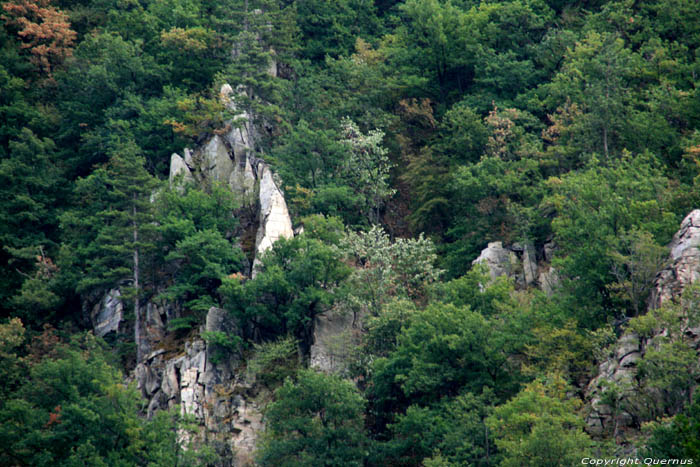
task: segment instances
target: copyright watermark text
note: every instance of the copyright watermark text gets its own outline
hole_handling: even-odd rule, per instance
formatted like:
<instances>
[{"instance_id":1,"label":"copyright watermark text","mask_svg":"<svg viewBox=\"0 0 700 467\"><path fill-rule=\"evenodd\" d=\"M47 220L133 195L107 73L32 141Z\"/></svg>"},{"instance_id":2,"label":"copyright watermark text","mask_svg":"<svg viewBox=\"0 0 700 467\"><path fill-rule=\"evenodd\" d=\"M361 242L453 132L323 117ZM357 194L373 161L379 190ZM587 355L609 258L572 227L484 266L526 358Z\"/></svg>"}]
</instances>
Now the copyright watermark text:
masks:
<instances>
[{"instance_id":1,"label":"copyright watermark text","mask_svg":"<svg viewBox=\"0 0 700 467\"><path fill-rule=\"evenodd\" d=\"M641 465L693 465L693 459L672 459L650 458L635 458L631 457L611 458L593 458L585 457L581 460L581 464L585 465L606 466L618 466Z\"/></svg>"}]
</instances>

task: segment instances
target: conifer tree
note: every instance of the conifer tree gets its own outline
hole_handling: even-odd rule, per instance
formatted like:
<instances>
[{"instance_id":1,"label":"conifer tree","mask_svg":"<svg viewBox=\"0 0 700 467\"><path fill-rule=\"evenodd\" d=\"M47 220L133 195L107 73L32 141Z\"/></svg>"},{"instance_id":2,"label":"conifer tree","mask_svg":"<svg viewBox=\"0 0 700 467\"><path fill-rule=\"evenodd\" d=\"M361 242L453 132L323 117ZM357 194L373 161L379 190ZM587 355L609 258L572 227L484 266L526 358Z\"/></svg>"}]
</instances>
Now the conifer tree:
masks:
<instances>
[{"instance_id":1,"label":"conifer tree","mask_svg":"<svg viewBox=\"0 0 700 467\"><path fill-rule=\"evenodd\" d=\"M144 169L145 160L139 153L139 148L131 141L115 140L112 145L110 161L105 166L97 169L89 176L78 181L76 193L81 199L79 207L65 215L62 219L65 233L75 238L70 239L76 246L74 252L77 256L77 262L84 271L84 275L76 281L76 292L81 293L113 286L122 282L131 284L124 290L125 296L132 299L135 318L134 332L137 351L137 361L141 359L140 338L140 299L143 289L142 274L144 252L152 248L155 229L151 196L159 182Z\"/></svg>"}]
</instances>

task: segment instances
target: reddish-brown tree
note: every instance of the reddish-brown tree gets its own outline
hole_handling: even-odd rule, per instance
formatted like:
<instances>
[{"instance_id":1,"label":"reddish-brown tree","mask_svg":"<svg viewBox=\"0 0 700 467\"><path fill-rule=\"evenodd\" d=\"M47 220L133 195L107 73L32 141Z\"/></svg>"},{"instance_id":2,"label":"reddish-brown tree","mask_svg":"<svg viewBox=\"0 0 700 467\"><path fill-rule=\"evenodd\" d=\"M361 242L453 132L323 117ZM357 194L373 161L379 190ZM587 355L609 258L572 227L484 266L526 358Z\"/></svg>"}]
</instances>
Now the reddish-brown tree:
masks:
<instances>
[{"instance_id":1,"label":"reddish-brown tree","mask_svg":"<svg viewBox=\"0 0 700 467\"><path fill-rule=\"evenodd\" d=\"M22 43L22 48L27 49L31 54L31 61L44 73L48 75L72 53L72 47L76 38L76 33L70 28L70 24L66 14L50 5L51 0L14 0L1 4L6 14L0 16L16 33Z\"/></svg>"}]
</instances>

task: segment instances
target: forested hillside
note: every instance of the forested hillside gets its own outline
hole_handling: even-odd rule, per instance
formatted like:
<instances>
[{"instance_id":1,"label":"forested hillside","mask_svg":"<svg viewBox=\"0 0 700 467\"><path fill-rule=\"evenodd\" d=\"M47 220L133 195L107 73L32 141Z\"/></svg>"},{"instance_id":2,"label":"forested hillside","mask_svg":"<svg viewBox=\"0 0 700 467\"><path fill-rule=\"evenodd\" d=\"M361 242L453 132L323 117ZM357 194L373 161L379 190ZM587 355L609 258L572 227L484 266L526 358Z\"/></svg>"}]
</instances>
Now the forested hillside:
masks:
<instances>
[{"instance_id":1,"label":"forested hillside","mask_svg":"<svg viewBox=\"0 0 700 467\"><path fill-rule=\"evenodd\" d=\"M245 466L573 466L585 459L640 458L700 463L700 285L700 145L700 1L682 0L6 0L0 14L0 465L17 466Z\"/></svg>"}]
</instances>

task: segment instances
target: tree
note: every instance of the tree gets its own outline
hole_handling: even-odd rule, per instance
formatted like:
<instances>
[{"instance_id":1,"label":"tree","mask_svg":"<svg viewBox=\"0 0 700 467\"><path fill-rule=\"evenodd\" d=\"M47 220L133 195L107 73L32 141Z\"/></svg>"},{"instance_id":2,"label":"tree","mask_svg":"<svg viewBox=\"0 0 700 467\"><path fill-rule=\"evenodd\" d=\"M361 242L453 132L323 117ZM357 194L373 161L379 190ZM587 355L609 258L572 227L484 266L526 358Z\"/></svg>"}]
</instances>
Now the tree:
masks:
<instances>
[{"instance_id":1,"label":"tree","mask_svg":"<svg viewBox=\"0 0 700 467\"><path fill-rule=\"evenodd\" d=\"M384 304L396 297L407 298L419 301L426 298L428 286L437 280L442 272L434 266L437 257L434 244L422 235L417 239L396 239L393 243L381 227L375 226L367 232L349 232L340 243L347 257L356 267L349 278L349 286L350 292L346 300L348 305L355 311L368 311L373 314L377 314Z\"/></svg>"},{"instance_id":2,"label":"tree","mask_svg":"<svg viewBox=\"0 0 700 467\"><path fill-rule=\"evenodd\" d=\"M514 466L532 466L561 467L573 465L579 462L592 447L592 441L583 430L583 420L576 412L578 405L576 399L566 399L567 385L561 377L555 375L531 383L507 403L495 408L486 422L492 433L495 443L502 455L501 465L505 467Z\"/></svg>"},{"instance_id":3,"label":"tree","mask_svg":"<svg viewBox=\"0 0 700 467\"><path fill-rule=\"evenodd\" d=\"M449 465L465 465L484 466L495 465L495 450L490 439L490 434L485 422L490 409L489 402L490 393L486 391L478 397L471 393L462 394L454 398L447 398L439 403L428 407L416 405L409 406L405 414L399 415L396 423L391 424L392 438L380 447L380 459L374 459L376 464L383 465L399 460L402 465L425 465L440 458Z\"/></svg>"},{"instance_id":4,"label":"tree","mask_svg":"<svg viewBox=\"0 0 700 467\"><path fill-rule=\"evenodd\" d=\"M75 263L83 272L75 281L76 292L83 293L122 285L122 281L127 282L124 296L132 299L134 316L134 331L138 363L142 358L141 333L141 298L143 291L142 272L145 251L153 249L155 228L151 198L158 183L144 168L145 161L139 154L139 149L132 141L112 141L111 156L108 164L95 170L91 175L77 182L75 192L80 201L79 207L66 213L61 219L67 242L75 249L66 260Z\"/></svg>"},{"instance_id":5,"label":"tree","mask_svg":"<svg viewBox=\"0 0 700 467\"><path fill-rule=\"evenodd\" d=\"M215 458L208 447L183 446L178 435L179 429L188 430L187 425L178 416L163 411L151 420L139 417L140 395L134 386L124 386L123 377L109 362L105 343L88 334L76 337L70 344L56 342L50 354L44 355L25 372L21 387L0 402L0 462L4 465L28 465L39 466L62 465L150 465L163 467L177 465L209 465Z\"/></svg>"},{"instance_id":6,"label":"tree","mask_svg":"<svg viewBox=\"0 0 700 467\"><path fill-rule=\"evenodd\" d=\"M42 263L55 254L56 248L58 224L57 219L59 201L63 193L64 187L61 166L56 163L56 145L50 138L41 138L27 128L23 128L17 139L10 142L8 155L0 160L0 196L4 201L0 206L0 243L3 247L0 253L0 264L6 280L0 288L0 298L3 303L0 307L6 307L17 293L24 282L30 282L40 270ZM22 310L30 315L39 310L47 311L54 307L47 302L45 306L20 306Z\"/></svg>"},{"instance_id":7,"label":"tree","mask_svg":"<svg viewBox=\"0 0 700 467\"><path fill-rule=\"evenodd\" d=\"M655 158L647 153L635 156L627 153L622 159L606 164L593 159L584 170L570 173L560 178L552 176L547 183L552 193L543 201L542 208L549 210L553 208L556 214L551 224L559 250L554 262L561 274L572 298L571 306L576 310L578 322L596 327L605 321L608 314L614 310L608 285L614 282L613 269L613 254L622 251L621 238L627 232L636 229L649 232L658 244L665 244L671 237L677 225L675 217L668 207L668 180L664 175Z\"/></svg>"},{"instance_id":8,"label":"tree","mask_svg":"<svg viewBox=\"0 0 700 467\"><path fill-rule=\"evenodd\" d=\"M387 150L381 145L384 134L380 129L371 131L364 135L353 121L346 119L342 123L342 143L349 151L342 169L343 176L349 185L362 200L361 208L370 223L377 224L380 219L380 211L386 199L396 192L389 186L389 172L391 165L387 155Z\"/></svg>"},{"instance_id":9,"label":"tree","mask_svg":"<svg viewBox=\"0 0 700 467\"><path fill-rule=\"evenodd\" d=\"M633 311L633 316L639 315L646 305L648 296L652 289L657 273L663 269L668 262L668 252L666 248L657 244L650 233L633 229L631 232L623 234L622 239L621 251L615 251L611 253L613 261L612 270L616 282L610 285L611 290L624 300L629 302Z\"/></svg>"},{"instance_id":10,"label":"tree","mask_svg":"<svg viewBox=\"0 0 700 467\"><path fill-rule=\"evenodd\" d=\"M676 459L692 459L696 462L700 461L700 395L696 395L693 404L682 413L677 415L670 419L648 424L644 431L650 435L646 441L642 452L645 457Z\"/></svg>"},{"instance_id":11,"label":"tree","mask_svg":"<svg viewBox=\"0 0 700 467\"><path fill-rule=\"evenodd\" d=\"M361 395L353 384L336 376L316 372L312 370L299 370L295 381L288 379L275 393L275 400L265 410L267 428L258 452L258 462L263 466L361 466L366 456L366 447L368 443L364 433L362 414L365 403Z\"/></svg>"},{"instance_id":12,"label":"tree","mask_svg":"<svg viewBox=\"0 0 700 467\"><path fill-rule=\"evenodd\" d=\"M312 341L313 322L315 317L332 306L338 298L339 285L346 279L350 272L349 268L341 261L341 256L336 247L327 245L318 240L303 234L292 239L279 239L263 257L261 268L252 280L243 280L239 277L231 277L224 280L220 290L224 298L225 307L244 323L251 323L252 337L266 339L288 335L298 338L303 351L307 353Z\"/></svg>"},{"instance_id":13,"label":"tree","mask_svg":"<svg viewBox=\"0 0 700 467\"><path fill-rule=\"evenodd\" d=\"M623 134L631 97L630 88L631 72L635 65L636 56L626 47L622 39L613 34L591 31L585 38L577 43L574 49L570 50L560 73L546 86L552 94L560 99L558 105L563 105L566 98L582 106L583 114L579 116L585 123L579 126L596 144L580 149L590 152L601 151L607 161L612 153L619 152L622 148L619 144Z\"/></svg>"},{"instance_id":14,"label":"tree","mask_svg":"<svg viewBox=\"0 0 700 467\"><path fill-rule=\"evenodd\" d=\"M504 333L506 325L495 320L488 320L480 314L465 307L459 308L449 304L431 304L426 309L411 313L409 322L404 324L398 337L396 349L388 357L375 359L372 366L372 383L370 392L379 412L386 416L408 405L408 400L415 404L428 405L446 397L453 397L465 390L479 395L486 387L494 389L499 397L510 394L517 384L518 371L509 365L508 354L520 345Z\"/></svg>"},{"instance_id":15,"label":"tree","mask_svg":"<svg viewBox=\"0 0 700 467\"><path fill-rule=\"evenodd\" d=\"M239 246L233 244L233 235L238 225L238 220L232 216L237 206L230 189L224 186L215 184L210 187L208 192L190 185L186 186L184 193L172 188L160 191L155 202L156 216L158 228L156 261L163 261L155 267L162 273L167 273L171 279L168 288L158 297L171 301L178 301L197 314L205 312L212 306L220 306L221 299L217 291L224 278L243 269L244 256Z\"/></svg>"},{"instance_id":16,"label":"tree","mask_svg":"<svg viewBox=\"0 0 700 467\"><path fill-rule=\"evenodd\" d=\"M70 27L67 15L63 12L51 6L51 0L17 0L4 3L3 10L7 13L1 17L10 27L14 28L22 43L22 48L28 49L32 55L32 62L44 73L51 76L53 70L72 54L72 48L77 35Z\"/></svg>"}]
</instances>

